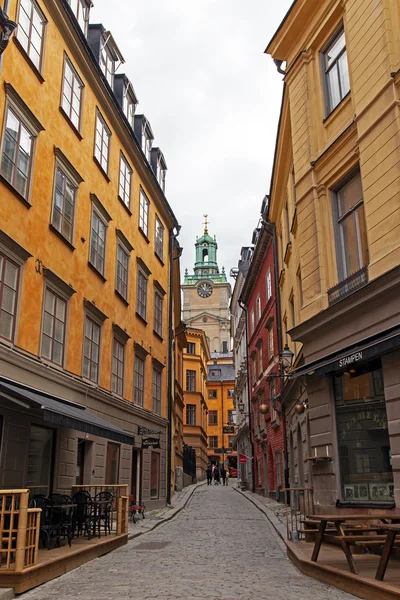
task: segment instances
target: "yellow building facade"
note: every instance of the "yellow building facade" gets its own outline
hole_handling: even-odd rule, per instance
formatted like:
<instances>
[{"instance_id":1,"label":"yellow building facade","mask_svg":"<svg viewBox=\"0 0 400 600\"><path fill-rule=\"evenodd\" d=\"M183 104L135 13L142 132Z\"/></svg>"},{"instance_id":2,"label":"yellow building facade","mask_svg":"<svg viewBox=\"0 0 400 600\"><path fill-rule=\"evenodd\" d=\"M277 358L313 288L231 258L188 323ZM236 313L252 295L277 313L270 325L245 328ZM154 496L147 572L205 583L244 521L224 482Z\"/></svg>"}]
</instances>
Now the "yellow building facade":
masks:
<instances>
[{"instance_id":1,"label":"yellow building facade","mask_svg":"<svg viewBox=\"0 0 400 600\"><path fill-rule=\"evenodd\" d=\"M398 506L400 499L398 469L399 446L396 431L399 412L400 310L398 301L400 289L400 184L398 103L400 54L399 35L399 6L386 0L366 4L361 0L339 0L327 3L314 0L298 0L292 6L267 48L285 81L270 197L269 218L277 229L283 341L286 337L295 356L295 374L286 387L286 404L290 483L301 487L314 486L317 508Z\"/></svg>"},{"instance_id":2,"label":"yellow building facade","mask_svg":"<svg viewBox=\"0 0 400 600\"><path fill-rule=\"evenodd\" d=\"M207 385L208 405L208 458L209 462L220 465L224 465L226 469L233 469L237 470L237 454L234 444L236 429L236 411L234 403L234 394L235 374L232 359L221 358L210 362L208 366L208 381Z\"/></svg>"},{"instance_id":3,"label":"yellow building facade","mask_svg":"<svg viewBox=\"0 0 400 600\"><path fill-rule=\"evenodd\" d=\"M135 444L114 446L94 435L80 436L73 427L63 428L50 443L57 457L55 472L46 474L47 491L68 490L75 482L96 483L111 475L119 483L129 482L136 498L153 507L164 504L166 487L169 264L169 236L177 222L164 194L166 165L160 149L152 147L152 131L144 115L135 115L137 97L127 77L114 73L123 60L113 36L102 27L89 25L90 3L80 0L74 2L11 0L7 15L19 25L3 56L0 74L0 177L1 219L0 248L2 304L0 355L0 374L24 385L83 405L128 432ZM38 483L30 480L22 457L19 470L7 481L9 459L3 445L1 485L24 487ZM2 418L11 431L18 420L14 403ZM142 436L150 433L159 439L159 448L141 448ZM26 440L30 439L32 424L28 417L24 422ZM34 434L40 443L45 434L38 424ZM30 453L22 444L13 452Z\"/></svg>"},{"instance_id":4,"label":"yellow building facade","mask_svg":"<svg viewBox=\"0 0 400 600\"><path fill-rule=\"evenodd\" d=\"M196 476L198 481L205 479L207 466L207 416L208 412L207 397L207 363L210 359L210 352L205 333L194 328L188 328L186 332L187 346L183 356L184 386L184 401L185 405L183 431L184 443L196 450Z\"/></svg>"}]
</instances>

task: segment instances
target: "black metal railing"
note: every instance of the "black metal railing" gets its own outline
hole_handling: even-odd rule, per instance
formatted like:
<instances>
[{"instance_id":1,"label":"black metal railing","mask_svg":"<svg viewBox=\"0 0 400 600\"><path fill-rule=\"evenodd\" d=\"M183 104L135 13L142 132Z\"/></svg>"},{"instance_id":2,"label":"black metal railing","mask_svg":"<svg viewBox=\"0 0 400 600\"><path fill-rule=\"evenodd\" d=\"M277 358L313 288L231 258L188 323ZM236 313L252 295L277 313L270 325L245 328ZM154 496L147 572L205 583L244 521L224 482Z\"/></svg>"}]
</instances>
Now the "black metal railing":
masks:
<instances>
[{"instance_id":1,"label":"black metal railing","mask_svg":"<svg viewBox=\"0 0 400 600\"><path fill-rule=\"evenodd\" d=\"M368 274L367 267L362 267L361 269L351 275L347 278L328 290L328 302L330 306L348 296L368 283Z\"/></svg>"},{"instance_id":2,"label":"black metal railing","mask_svg":"<svg viewBox=\"0 0 400 600\"><path fill-rule=\"evenodd\" d=\"M194 479L196 478L196 453L195 449L190 446L186 444L183 444L183 469L184 473L190 476Z\"/></svg>"}]
</instances>

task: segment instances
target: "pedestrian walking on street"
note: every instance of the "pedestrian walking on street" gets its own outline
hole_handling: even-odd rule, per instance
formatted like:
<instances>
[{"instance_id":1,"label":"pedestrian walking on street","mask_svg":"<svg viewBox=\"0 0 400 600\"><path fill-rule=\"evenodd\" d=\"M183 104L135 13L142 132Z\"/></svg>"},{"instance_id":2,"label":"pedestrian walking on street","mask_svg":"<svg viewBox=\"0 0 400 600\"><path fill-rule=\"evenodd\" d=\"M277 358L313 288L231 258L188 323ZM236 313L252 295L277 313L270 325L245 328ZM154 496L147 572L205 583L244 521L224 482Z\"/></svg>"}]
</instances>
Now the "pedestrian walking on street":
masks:
<instances>
[{"instance_id":1,"label":"pedestrian walking on street","mask_svg":"<svg viewBox=\"0 0 400 600\"><path fill-rule=\"evenodd\" d=\"M212 479L212 470L211 465L208 465L206 472L207 478L207 485L211 485Z\"/></svg>"},{"instance_id":2,"label":"pedestrian walking on street","mask_svg":"<svg viewBox=\"0 0 400 600\"><path fill-rule=\"evenodd\" d=\"M220 472L218 466L216 466L214 472L214 484L217 485L220 483Z\"/></svg>"},{"instance_id":3,"label":"pedestrian walking on street","mask_svg":"<svg viewBox=\"0 0 400 600\"><path fill-rule=\"evenodd\" d=\"M226 474L227 472L224 466L222 466L221 471L221 476L224 487L226 483Z\"/></svg>"}]
</instances>

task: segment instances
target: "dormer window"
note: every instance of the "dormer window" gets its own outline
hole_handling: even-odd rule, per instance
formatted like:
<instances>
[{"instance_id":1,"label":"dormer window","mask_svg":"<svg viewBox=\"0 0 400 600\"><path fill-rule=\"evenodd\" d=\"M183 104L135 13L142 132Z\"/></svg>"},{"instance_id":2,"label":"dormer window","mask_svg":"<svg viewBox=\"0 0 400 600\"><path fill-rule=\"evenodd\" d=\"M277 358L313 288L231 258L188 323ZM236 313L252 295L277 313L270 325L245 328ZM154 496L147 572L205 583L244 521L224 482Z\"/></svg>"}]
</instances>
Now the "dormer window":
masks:
<instances>
[{"instance_id":1,"label":"dormer window","mask_svg":"<svg viewBox=\"0 0 400 600\"><path fill-rule=\"evenodd\" d=\"M128 120L128 121L132 128L134 124L134 117L136 109L137 104L137 100L134 94L132 86L129 84L126 88L123 100L123 111Z\"/></svg>"},{"instance_id":2,"label":"dormer window","mask_svg":"<svg viewBox=\"0 0 400 600\"><path fill-rule=\"evenodd\" d=\"M151 153L154 136L149 123L144 115L138 115L134 117L134 129L135 135L138 140L145 155L149 163L151 162Z\"/></svg>"},{"instance_id":3,"label":"dormer window","mask_svg":"<svg viewBox=\"0 0 400 600\"><path fill-rule=\"evenodd\" d=\"M113 87L113 81L115 70L115 61L113 57L110 49L105 41L102 46L100 53L100 66L107 80L111 87Z\"/></svg>"},{"instance_id":4,"label":"dormer window","mask_svg":"<svg viewBox=\"0 0 400 600\"><path fill-rule=\"evenodd\" d=\"M68 1L77 21L86 36L89 19L89 13L92 3L85 0L68 0Z\"/></svg>"},{"instance_id":5,"label":"dormer window","mask_svg":"<svg viewBox=\"0 0 400 600\"><path fill-rule=\"evenodd\" d=\"M99 63L99 65L108 83L113 90L114 88L114 75L120 64L124 63L124 59L111 33L104 28L100 23L95 25L89 25L88 30L88 41L92 51Z\"/></svg>"},{"instance_id":6,"label":"dormer window","mask_svg":"<svg viewBox=\"0 0 400 600\"><path fill-rule=\"evenodd\" d=\"M151 152L151 166L153 171L162 190L165 192L165 183L167 167L165 159L160 149L158 148L153 148Z\"/></svg>"}]
</instances>

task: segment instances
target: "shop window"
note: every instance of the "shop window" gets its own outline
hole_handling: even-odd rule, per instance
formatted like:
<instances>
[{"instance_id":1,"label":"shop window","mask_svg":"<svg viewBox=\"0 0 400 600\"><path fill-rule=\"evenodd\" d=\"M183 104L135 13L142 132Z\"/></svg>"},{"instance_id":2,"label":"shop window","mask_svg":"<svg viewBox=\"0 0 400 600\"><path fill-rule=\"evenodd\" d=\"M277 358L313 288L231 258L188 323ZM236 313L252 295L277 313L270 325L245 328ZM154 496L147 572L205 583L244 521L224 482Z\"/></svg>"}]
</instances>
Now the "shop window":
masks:
<instances>
[{"instance_id":1,"label":"shop window","mask_svg":"<svg viewBox=\"0 0 400 600\"><path fill-rule=\"evenodd\" d=\"M150 497L153 499L159 497L160 475L160 454L155 452L151 452L151 462L150 485Z\"/></svg>"},{"instance_id":2,"label":"shop window","mask_svg":"<svg viewBox=\"0 0 400 600\"><path fill-rule=\"evenodd\" d=\"M342 496L344 501L354 503L371 502L382 503L394 501L394 490L390 448L384 390L382 368L378 368L364 374L348 373L336 377L334 381L340 466L342 489Z\"/></svg>"},{"instance_id":3,"label":"shop window","mask_svg":"<svg viewBox=\"0 0 400 600\"><path fill-rule=\"evenodd\" d=\"M52 464L54 436L54 430L36 425L32 425L30 431L28 458L28 466L26 487L30 489L31 495L38 494L48 495L52 490Z\"/></svg>"},{"instance_id":4,"label":"shop window","mask_svg":"<svg viewBox=\"0 0 400 600\"><path fill-rule=\"evenodd\" d=\"M107 445L106 464L106 474L105 481L106 485L113 485L118 484L119 480L119 472L120 450L120 445L110 442L109 441Z\"/></svg>"}]
</instances>

